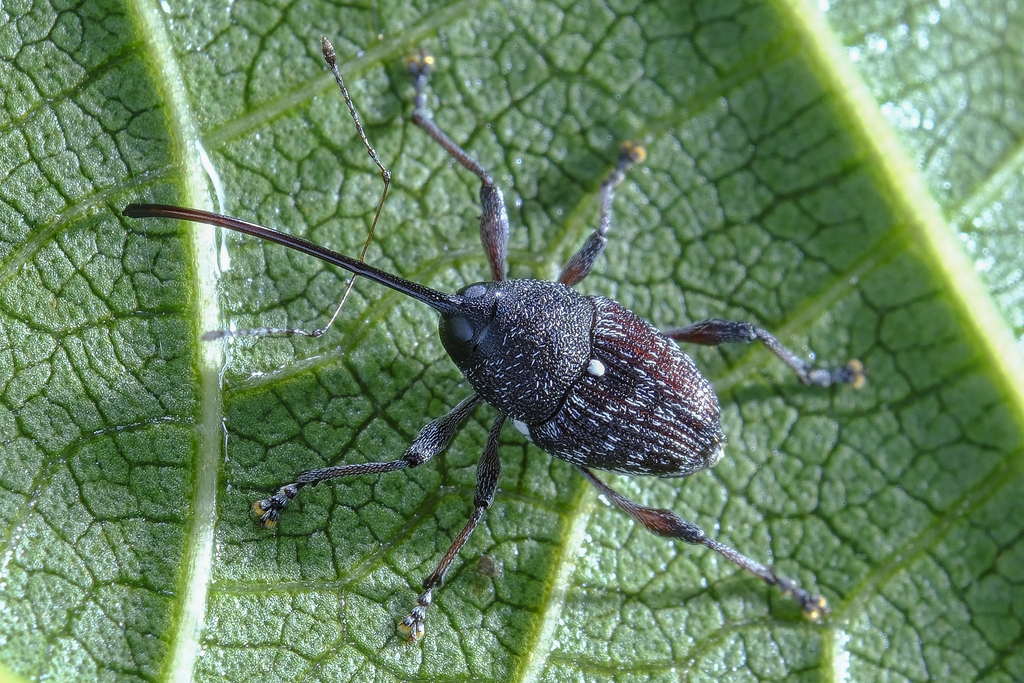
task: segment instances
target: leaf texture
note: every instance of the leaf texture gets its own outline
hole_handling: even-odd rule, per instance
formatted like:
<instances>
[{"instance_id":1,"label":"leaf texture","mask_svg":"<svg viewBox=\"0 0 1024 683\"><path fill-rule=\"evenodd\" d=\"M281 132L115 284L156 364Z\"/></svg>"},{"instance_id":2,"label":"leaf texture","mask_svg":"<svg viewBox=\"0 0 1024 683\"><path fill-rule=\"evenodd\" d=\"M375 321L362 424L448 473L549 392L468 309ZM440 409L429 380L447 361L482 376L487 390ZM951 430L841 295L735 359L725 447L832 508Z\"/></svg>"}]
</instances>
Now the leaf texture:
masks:
<instances>
[{"instance_id":1,"label":"leaf texture","mask_svg":"<svg viewBox=\"0 0 1024 683\"><path fill-rule=\"evenodd\" d=\"M1022 169L1024 9L1005 4L545 1L231 3L207 0L39 2L4 3L0 21L0 662L11 680L600 681L1024 680L1024 428ZM615 487L644 504L672 508L716 537L828 596L834 612L823 624L807 623L793 603L708 551L653 537L599 499L575 471L505 430L498 497L428 611L425 640L408 646L394 629L471 509L476 468L494 411L479 408L446 453L420 468L305 489L271 532L252 524L250 505L307 468L397 458L420 429L471 392L438 343L435 314L371 283L359 282L336 325L320 339L245 336L203 343L202 333L222 328L317 327L327 321L345 286L345 274L282 248L175 222L124 219L119 211L132 200L178 203L235 214L358 255L382 186L319 54L319 35L331 37L369 138L395 177L368 262L439 290L452 291L488 273L476 232L478 183L411 122L411 89L402 59L423 46L438 58L427 101L436 121L484 164L504 189L512 223L511 275L551 279L597 224L597 191L624 139L644 140L649 154L617 191L609 247L580 291L611 296L664 329L712 316L754 321L827 365L859 357L871 373L865 388L808 389L763 348L692 349L722 401L727 456L712 470L678 481L608 477Z\"/></svg>"}]
</instances>

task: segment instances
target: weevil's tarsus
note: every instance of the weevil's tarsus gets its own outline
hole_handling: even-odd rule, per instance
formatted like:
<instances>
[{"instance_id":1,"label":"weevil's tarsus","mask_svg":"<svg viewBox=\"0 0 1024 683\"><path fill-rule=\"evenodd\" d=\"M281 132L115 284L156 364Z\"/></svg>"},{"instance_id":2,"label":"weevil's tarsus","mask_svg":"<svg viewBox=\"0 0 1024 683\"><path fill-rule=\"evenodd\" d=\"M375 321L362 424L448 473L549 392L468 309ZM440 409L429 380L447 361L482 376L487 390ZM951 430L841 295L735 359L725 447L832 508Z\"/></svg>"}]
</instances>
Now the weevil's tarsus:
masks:
<instances>
[{"instance_id":1,"label":"weevil's tarsus","mask_svg":"<svg viewBox=\"0 0 1024 683\"><path fill-rule=\"evenodd\" d=\"M617 164L602 184L599 192L600 210L599 225L584 245L570 258L557 278L557 282L571 287L586 278L597 259L603 251L607 243L607 234L611 225L611 214L615 188L622 182L626 173L634 164L642 163L646 156L646 149L642 144L635 142L627 142L621 145Z\"/></svg>"},{"instance_id":2,"label":"weevil's tarsus","mask_svg":"<svg viewBox=\"0 0 1024 683\"><path fill-rule=\"evenodd\" d=\"M866 383L866 373L862 363L855 359L848 361L846 365L835 369L817 368L788 349L772 334L748 322L709 319L663 332L664 336L683 342L709 346L715 346L727 343L747 343L760 341L774 354L793 370L803 384L826 387L836 384L849 384L858 389Z\"/></svg>"},{"instance_id":3,"label":"weevil's tarsus","mask_svg":"<svg viewBox=\"0 0 1024 683\"><path fill-rule=\"evenodd\" d=\"M416 467L428 461L447 447L454 435L470 414L482 401L476 394L461 401L452 411L424 426L401 458L393 461L350 464L306 471L299 474L294 482L281 487L275 495L255 502L252 509L261 526L269 528L275 526L281 512L303 487L316 485L325 480L370 474L379 475L408 468Z\"/></svg>"},{"instance_id":4,"label":"weevil's tarsus","mask_svg":"<svg viewBox=\"0 0 1024 683\"><path fill-rule=\"evenodd\" d=\"M748 558L732 548L705 536L697 542L722 555L744 569L754 574L770 585L777 586L783 594L789 595L797 602L806 618L810 620L819 620L825 617L830 611L827 601L824 597L810 592L804 589L791 579L777 575L774 570Z\"/></svg>"},{"instance_id":5,"label":"weevil's tarsus","mask_svg":"<svg viewBox=\"0 0 1024 683\"><path fill-rule=\"evenodd\" d=\"M855 389L861 389L866 384L867 378L867 371L862 362L858 359L852 359L841 368L834 371L837 383L843 383L851 385Z\"/></svg>"},{"instance_id":6,"label":"weevil's tarsus","mask_svg":"<svg viewBox=\"0 0 1024 683\"><path fill-rule=\"evenodd\" d=\"M296 497L301 489L308 485L312 487L324 480L369 474L379 475L416 466L404 458L396 461L360 463L306 471L299 474L295 482L281 487L272 497L254 502L253 511L258 518L258 524L266 528L275 527L282 510Z\"/></svg>"},{"instance_id":7,"label":"weevil's tarsus","mask_svg":"<svg viewBox=\"0 0 1024 683\"><path fill-rule=\"evenodd\" d=\"M421 128L463 166L475 174L485 185L494 186L493 180L481 164L437 126L430 117L426 108L426 95L429 76L435 64L433 56L421 50L420 52L407 58L405 63L415 89L412 121Z\"/></svg>"},{"instance_id":8,"label":"weevil's tarsus","mask_svg":"<svg viewBox=\"0 0 1024 683\"><path fill-rule=\"evenodd\" d=\"M412 610L398 625L399 632L408 637L410 641L420 640L425 632L424 622L426 610L431 604L433 590L441 585L452 563L466 543L481 520L485 511L493 502L501 469L499 455L499 436L506 417L502 415L495 420L490 431L486 445L477 468L477 484L474 502L474 509L467 523L451 544L436 568L423 582L423 593L418 597L416 605Z\"/></svg>"},{"instance_id":9,"label":"weevil's tarsus","mask_svg":"<svg viewBox=\"0 0 1024 683\"><path fill-rule=\"evenodd\" d=\"M654 534L664 537L678 539L688 543L702 545L722 555L743 569L757 576L767 583L778 587L797 601L806 617L817 620L828 613L827 601L821 596L808 592L790 579L778 576L773 570L743 555L734 549L708 537L698 525L684 520L671 510L643 506L628 499L613 489L593 474L588 468L576 466L587 480L613 504Z\"/></svg>"},{"instance_id":10,"label":"weevil's tarsus","mask_svg":"<svg viewBox=\"0 0 1024 683\"><path fill-rule=\"evenodd\" d=\"M434 58L423 50L406 59L407 70L412 78L415 90L413 122L422 129L457 161L481 180L480 198L482 210L480 218L480 233L483 246L490 265L493 281L506 280L508 271L507 256L510 227L503 195L483 166L444 132L429 116L426 107L426 89L429 75L434 65Z\"/></svg>"}]
</instances>

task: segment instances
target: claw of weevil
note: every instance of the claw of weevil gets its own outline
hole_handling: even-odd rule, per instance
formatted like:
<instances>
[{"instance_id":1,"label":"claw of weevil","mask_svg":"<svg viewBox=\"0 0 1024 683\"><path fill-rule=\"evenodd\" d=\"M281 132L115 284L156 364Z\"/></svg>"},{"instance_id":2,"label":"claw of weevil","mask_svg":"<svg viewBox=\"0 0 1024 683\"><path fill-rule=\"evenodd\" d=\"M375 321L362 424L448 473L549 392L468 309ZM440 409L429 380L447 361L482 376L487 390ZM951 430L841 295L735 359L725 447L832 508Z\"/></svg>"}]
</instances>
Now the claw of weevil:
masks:
<instances>
[{"instance_id":1,"label":"claw of weevil","mask_svg":"<svg viewBox=\"0 0 1024 683\"><path fill-rule=\"evenodd\" d=\"M409 642L415 642L421 639L425 633L425 628L424 624L426 611L432 602L432 588L429 588L417 598L417 604L405 618L398 624L397 628L399 632L408 637Z\"/></svg>"},{"instance_id":2,"label":"claw of weevil","mask_svg":"<svg viewBox=\"0 0 1024 683\"><path fill-rule=\"evenodd\" d=\"M278 512L274 508L272 499L262 499L254 502L252 508L252 513L258 517L257 524L262 527L270 529L277 525Z\"/></svg>"},{"instance_id":3,"label":"claw of weevil","mask_svg":"<svg viewBox=\"0 0 1024 683\"><path fill-rule=\"evenodd\" d=\"M435 60L433 56L424 50L422 50L417 53L409 56L405 60L405 65L409 74L413 76L428 75L435 65Z\"/></svg>"},{"instance_id":4,"label":"claw of weevil","mask_svg":"<svg viewBox=\"0 0 1024 683\"><path fill-rule=\"evenodd\" d=\"M842 370L844 381L849 384L855 389L861 389L866 383L867 372L862 362L857 359L851 359Z\"/></svg>"},{"instance_id":5,"label":"claw of weevil","mask_svg":"<svg viewBox=\"0 0 1024 683\"><path fill-rule=\"evenodd\" d=\"M425 629L423 621L418 621L413 619L412 615L407 615L397 626L399 632L408 638L409 642L413 643L419 641L425 635Z\"/></svg>"},{"instance_id":6,"label":"claw of weevil","mask_svg":"<svg viewBox=\"0 0 1024 683\"><path fill-rule=\"evenodd\" d=\"M646 148L642 143L634 141L626 141L620 147L620 158L628 161L631 165L643 163L647 156Z\"/></svg>"},{"instance_id":7,"label":"claw of weevil","mask_svg":"<svg viewBox=\"0 0 1024 683\"><path fill-rule=\"evenodd\" d=\"M258 500L252 505L252 513L258 517L257 523L264 528L273 528L276 524L281 512L286 506L288 502L296 496L304 484L300 483L293 483L280 488L276 494L270 498Z\"/></svg>"},{"instance_id":8,"label":"claw of weevil","mask_svg":"<svg viewBox=\"0 0 1024 683\"><path fill-rule=\"evenodd\" d=\"M798 603L806 618L812 621L819 621L829 614L830 610L826 598L820 595L811 593L803 589L791 579L777 576L771 582L778 586L782 593L789 595Z\"/></svg>"},{"instance_id":9,"label":"claw of weevil","mask_svg":"<svg viewBox=\"0 0 1024 683\"><path fill-rule=\"evenodd\" d=\"M420 640L425 634L425 627L424 622L426 609L426 605L419 604L396 626L399 632L408 637L409 642L415 642Z\"/></svg>"},{"instance_id":10,"label":"claw of weevil","mask_svg":"<svg viewBox=\"0 0 1024 683\"><path fill-rule=\"evenodd\" d=\"M823 596L817 595L810 595L805 603L801 605L805 616L808 620L815 621L819 621L830 612L827 600Z\"/></svg>"}]
</instances>

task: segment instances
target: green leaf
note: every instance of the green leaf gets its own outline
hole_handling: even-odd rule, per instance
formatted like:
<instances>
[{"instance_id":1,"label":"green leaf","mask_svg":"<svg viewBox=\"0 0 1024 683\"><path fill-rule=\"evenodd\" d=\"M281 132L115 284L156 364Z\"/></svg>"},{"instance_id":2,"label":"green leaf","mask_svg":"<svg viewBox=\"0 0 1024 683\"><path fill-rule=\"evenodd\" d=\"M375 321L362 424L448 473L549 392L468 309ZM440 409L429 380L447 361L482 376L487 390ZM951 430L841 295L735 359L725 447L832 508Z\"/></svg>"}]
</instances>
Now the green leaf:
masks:
<instances>
[{"instance_id":1,"label":"green leaf","mask_svg":"<svg viewBox=\"0 0 1024 683\"><path fill-rule=\"evenodd\" d=\"M187 0L129 5L88 0L80 4L5 2L0 25L0 661L11 677L103 680L1022 680L1024 605L1024 406L1021 148L1024 10L1007 5L823 3L535 2L215 3ZM709 551L654 537L602 502L574 470L505 430L499 496L435 597L423 642L409 646L394 630L471 509L476 463L495 411L480 407L444 455L418 469L305 489L271 532L252 524L250 505L308 467L397 458L420 429L471 392L437 341L434 313L372 283L359 282L337 323L322 339L234 336L224 342L200 342L210 329L323 325L345 287L344 273L279 247L175 222L121 218L130 201L161 201L222 210L358 255L382 185L319 55L319 35L331 36L370 140L395 177L368 262L444 291L484 278L488 270L476 235L478 182L409 121L411 88L401 60L422 45L438 58L428 100L436 121L491 171L510 205L512 276L551 278L597 224L597 191L624 139L645 140L650 156L618 189L608 249L580 291L612 296L663 328L711 316L755 321L828 365L859 357L871 373L866 388L806 389L764 348L693 349L720 395L728 447L720 465L682 481L604 476L635 501L674 509L718 539L827 595L834 613L820 625L805 621L793 602Z\"/></svg>"}]
</instances>

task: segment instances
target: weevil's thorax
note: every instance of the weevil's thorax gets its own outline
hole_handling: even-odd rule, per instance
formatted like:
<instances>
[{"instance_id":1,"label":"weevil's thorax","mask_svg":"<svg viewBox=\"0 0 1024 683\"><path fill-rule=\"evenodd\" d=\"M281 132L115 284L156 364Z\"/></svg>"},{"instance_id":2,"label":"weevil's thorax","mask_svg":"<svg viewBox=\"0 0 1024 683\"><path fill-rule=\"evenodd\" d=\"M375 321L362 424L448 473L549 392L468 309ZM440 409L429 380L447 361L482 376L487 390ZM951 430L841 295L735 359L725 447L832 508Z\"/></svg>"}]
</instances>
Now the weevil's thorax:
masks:
<instances>
[{"instance_id":1,"label":"weevil's thorax","mask_svg":"<svg viewBox=\"0 0 1024 683\"><path fill-rule=\"evenodd\" d=\"M568 287L552 282L532 280L507 280L469 285L457 293L465 302L457 313L443 315L439 327L441 340L452 359L481 397L513 420L529 423L541 422L551 417L561 405L567 392L580 375L590 356L590 334L594 319L592 302Z\"/></svg>"}]
</instances>

